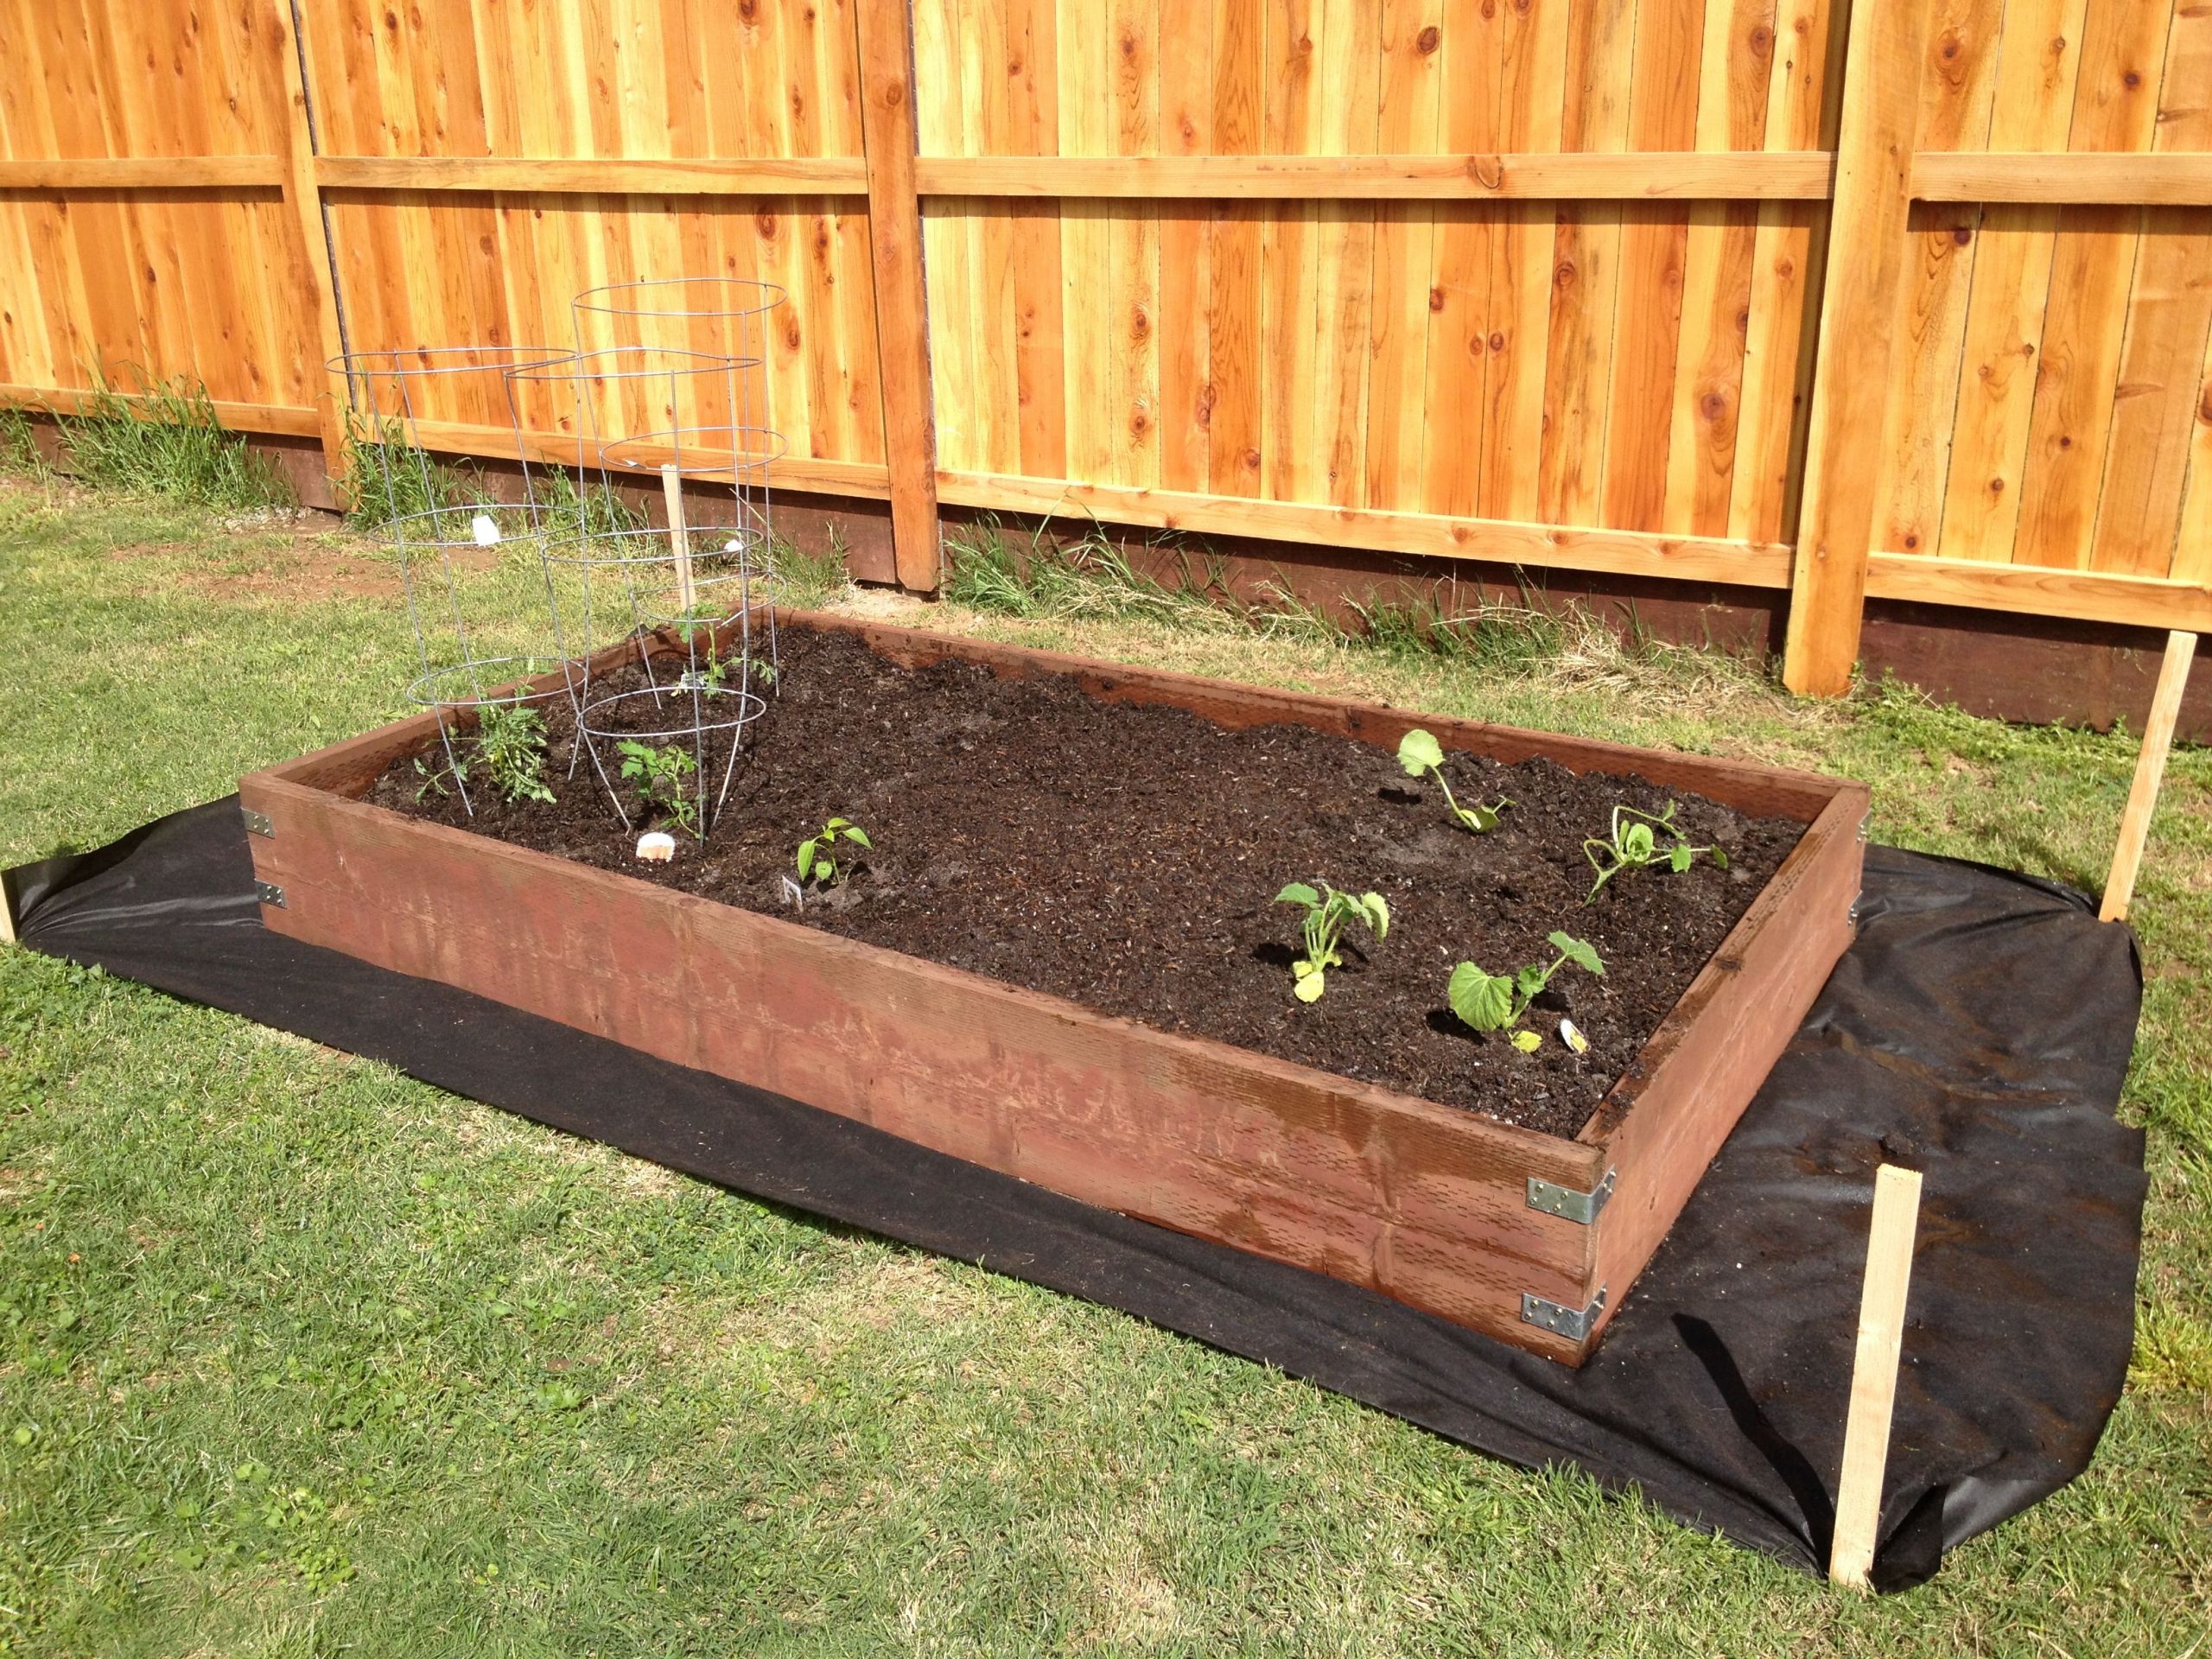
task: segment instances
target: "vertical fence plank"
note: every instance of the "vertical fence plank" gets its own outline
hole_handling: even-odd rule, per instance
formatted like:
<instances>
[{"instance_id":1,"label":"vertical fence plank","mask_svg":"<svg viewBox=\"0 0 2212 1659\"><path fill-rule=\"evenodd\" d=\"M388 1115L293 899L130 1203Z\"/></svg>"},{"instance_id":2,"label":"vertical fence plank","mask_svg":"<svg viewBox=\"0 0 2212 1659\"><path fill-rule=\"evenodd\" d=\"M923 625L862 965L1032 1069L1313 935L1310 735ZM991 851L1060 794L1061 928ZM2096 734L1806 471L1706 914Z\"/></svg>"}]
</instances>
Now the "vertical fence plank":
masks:
<instances>
[{"instance_id":1,"label":"vertical fence plank","mask_svg":"<svg viewBox=\"0 0 2212 1659\"><path fill-rule=\"evenodd\" d=\"M1754 245L1744 369L1736 416L1737 433L1727 518L1730 535L1756 541L1786 539L1796 493L1813 331L1807 298L1825 247L1826 216L1814 203L1761 203ZM1765 140L1769 150L1833 147L1834 100L1827 89L1841 71L1839 54L1843 0L1782 0L1776 13Z\"/></svg>"},{"instance_id":2,"label":"vertical fence plank","mask_svg":"<svg viewBox=\"0 0 2212 1659\"><path fill-rule=\"evenodd\" d=\"M1262 283L1263 207L1222 202L1213 211L1208 247L1209 469L1211 489L1217 494L1250 497L1262 494L1266 466L1260 358L1265 312ZM1263 148L1265 18L1262 0L1213 0L1212 132L1217 154L1254 153Z\"/></svg>"},{"instance_id":3,"label":"vertical fence plank","mask_svg":"<svg viewBox=\"0 0 2212 1659\"><path fill-rule=\"evenodd\" d=\"M332 480L342 482L346 474L346 394L343 381L326 366L343 352L335 270L314 167L315 148L304 53L297 38L289 0L269 0L271 48L279 57L285 97L285 200L297 225L300 239L300 270L307 285L306 302L315 320L317 340L325 366L321 373L308 375L308 385L320 388L315 402L326 469Z\"/></svg>"},{"instance_id":4,"label":"vertical fence plank","mask_svg":"<svg viewBox=\"0 0 2212 1659\"><path fill-rule=\"evenodd\" d=\"M1491 228L1489 283L1490 335L1486 342L1478 509L1485 517L1520 521L1537 518L1556 220L1549 204L1519 200L1501 206ZM1560 149L1565 113L1569 10L1566 0L1532 0L1532 4L1502 7L1497 139L1503 150L1543 152Z\"/></svg>"},{"instance_id":5,"label":"vertical fence plank","mask_svg":"<svg viewBox=\"0 0 2212 1659\"><path fill-rule=\"evenodd\" d=\"M906 0L859 0L854 9L861 76L861 103L887 455L889 474L894 556L900 585L917 591L933 592L939 583L939 555L935 451L919 213L915 179L915 140L908 10Z\"/></svg>"},{"instance_id":6,"label":"vertical fence plank","mask_svg":"<svg viewBox=\"0 0 2212 1659\"><path fill-rule=\"evenodd\" d=\"M1867 559L1875 524L1892 324L1906 259L1906 229L1925 5L1910 3L1856 5L1850 21L1840 131L1802 516L1785 645L1784 683L1800 695L1840 695L1850 686L1859 648Z\"/></svg>"}]
</instances>

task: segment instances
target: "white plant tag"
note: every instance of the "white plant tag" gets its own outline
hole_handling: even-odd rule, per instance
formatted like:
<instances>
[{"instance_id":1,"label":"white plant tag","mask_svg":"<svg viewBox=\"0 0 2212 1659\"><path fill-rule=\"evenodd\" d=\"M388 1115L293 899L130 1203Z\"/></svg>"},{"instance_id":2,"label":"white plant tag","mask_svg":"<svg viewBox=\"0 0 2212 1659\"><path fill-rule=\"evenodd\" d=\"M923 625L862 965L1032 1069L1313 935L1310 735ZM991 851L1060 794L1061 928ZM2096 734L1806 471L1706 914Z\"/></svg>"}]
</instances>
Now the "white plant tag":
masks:
<instances>
[{"instance_id":1,"label":"white plant tag","mask_svg":"<svg viewBox=\"0 0 2212 1659\"><path fill-rule=\"evenodd\" d=\"M489 514L479 512L473 518L472 525L474 540L478 545L486 547L496 545L502 538L496 523Z\"/></svg>"}]
</instances>

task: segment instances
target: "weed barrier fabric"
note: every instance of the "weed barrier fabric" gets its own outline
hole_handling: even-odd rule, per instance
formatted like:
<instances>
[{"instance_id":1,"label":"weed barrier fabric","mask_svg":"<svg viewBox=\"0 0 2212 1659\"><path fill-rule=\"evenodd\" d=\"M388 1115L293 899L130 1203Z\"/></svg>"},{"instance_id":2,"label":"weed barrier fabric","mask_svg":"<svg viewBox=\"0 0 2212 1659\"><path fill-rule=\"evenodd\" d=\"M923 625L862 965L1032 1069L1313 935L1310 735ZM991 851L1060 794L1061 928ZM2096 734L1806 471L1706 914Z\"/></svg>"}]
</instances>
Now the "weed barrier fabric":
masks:
<instances>
[{"instance_id":1,"label":"weed barrier fabric","mask_svg":"<svg viewBox=\"0 0 2212 1659\"><path fill-rule=\"evenodd\" d=\"M679 1066L474 996L273 935L260 925L245 831L234 797L159 819L103 849L11 872L24 944L391 1065L430 1084L723 1185L1102 1303L1315 1382L1484 1452L1530 1468L1568 1463L1615 1490L1631 1486L1676 1516L1817 1573L1828 1553L1875 1166L1886 1160L1921 1167L1926 1180L1874 1580L1891 1591L1925 1581L1951 1548L2055 1491L2085 1468L2126 1375L2143 1199L2142 1135L2113 1116L2136 1030L2141 972L2129 930L2100 924L2081 893L2021 875L1877 847L1869 849L1859 936L1585 1369L1573 1372L1356 1287L1096 1209L791 1101Z\"/></svg>"}]
</instances>

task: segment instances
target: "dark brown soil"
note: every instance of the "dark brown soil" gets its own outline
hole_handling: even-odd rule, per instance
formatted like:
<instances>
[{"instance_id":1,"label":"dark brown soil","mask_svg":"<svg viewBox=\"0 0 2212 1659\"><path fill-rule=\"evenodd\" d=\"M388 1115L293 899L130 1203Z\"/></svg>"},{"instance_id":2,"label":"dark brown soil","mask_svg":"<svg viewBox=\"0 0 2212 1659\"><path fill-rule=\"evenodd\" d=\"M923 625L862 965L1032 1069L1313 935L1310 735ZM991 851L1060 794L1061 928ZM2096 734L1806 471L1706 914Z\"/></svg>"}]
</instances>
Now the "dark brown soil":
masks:
<instances>
[{"instance_id":1,"label":"dark brown soil","mask_svg":"<svg viewBox=\"0 0 2212 1659\"><path fill-rule=\"evenodd\" d=\"M1045 992L1165 1029L1208 1037L1571 1138L1802 835L1792 820L1751 820L1700 797L1669 794L1640 779L1577 776L1541 760L1510 766L1457 755L1446 766L1459 800L1512 798L1498 830L1477 838L1454 827L1433 783L1408 779L1386 751L1290 725L1228 732L1182 711L1099 704L1056 677L1002 681L982 667L949 663L910 671L843 635L786 630L780 693L748 733L748 752L710 842L682 836L671 866L642 865L588 765L564 783L572 744L565 705L547 709L558 804L479 803L473 823L451 798L417 804L412 762L401 760L372 790L376 802ZM1454 963L1471 958L1495 974L1553 956L1544 939L1555 928L1590 941L1607 964L1602 979L1565 969L1527 1022L1546 1039L1533 1056L1464 1027L1447 1010L1445 985ZM1316 1005L1292 997L1298 913L1271 900L1285 882L1320 880L1385 895L1394 922L1386 942L1355 938ZM1615 802L1657 811L1672 798L1694 841L1722 844L1732 867L1624 873L1591 906L1584 836L1604 834ZM786 883L798 843L835 814L860 823L874 842L845 886L795 907ZM1553 1035L1560 1012L1571 1012L1591 1048L1577 1058Z\"/></svg>"}]
</instances>

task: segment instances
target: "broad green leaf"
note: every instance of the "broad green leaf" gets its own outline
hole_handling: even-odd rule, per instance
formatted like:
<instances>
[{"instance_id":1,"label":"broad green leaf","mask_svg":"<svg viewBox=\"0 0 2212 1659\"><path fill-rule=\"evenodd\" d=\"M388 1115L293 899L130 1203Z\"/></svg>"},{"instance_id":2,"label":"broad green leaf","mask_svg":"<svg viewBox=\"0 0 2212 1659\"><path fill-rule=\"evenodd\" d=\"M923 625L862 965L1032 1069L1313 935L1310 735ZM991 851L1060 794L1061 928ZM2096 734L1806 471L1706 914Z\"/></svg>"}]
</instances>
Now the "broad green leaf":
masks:
<instances>
[{"instance_id":1,"label":"broad green leaf","mask_svg":"<svg viewBox=\"0 0 2212 1659\"><path fill-rule=\"evenodd\" d=\"M1708 849L1717 867L1724 870L1729 868L1729 860L1724 849L1717 845Z\"/></svg>"},{"instance_id":2,"label":"broad green leaf","mask_svg":"<svg viewBox=\"0 0 2212 1659\"><path fill-rule=\"evenodd\" d=\"M796 865L802 881L810 880L818 851L818 845L817 840L810 839L800 844L797 853Z\"/></svg>"},{"instance_id":3,"label":"broad green leaf","mask_svg":"<svg viewBox=\"0 0 2212 1659\"><path fill-rule=\"evenodd\" d=\"M1669 856L1669 864L1673 873L1679 874L1688 871L1694 861L1694 852L1688 845L1677 843L1673 849Z\"/></svg>"},{"instance_id":4,"label":"broad green leaf","mask_svg":"<svg viewBox=\"0 0 2212 1659\"><path fill-rule=\"evenodd\" d=\"M1543 989L1548 979L1548 973L1540 965L1529 964L1516 970L1514 978L1516 991L1524 1003Z\"/></svg>"},{"instance_id":5,"label":"broad green leaf","mask_svg":"<svg viewBox=\"0 0 2212 1659\"><path fill-rule=\"evenodd\" d=\"M1319 895L1312 886L1300 882L1294 882L1285 886L1276 897L1274 902L1299 904L1309 907L1318 907L1320 902Z\"/></svg>"},{"instance_id":6,"label":"broad green leaf","mask_svg":"<svg viewBox=\"0 0 2212 1659\"><path fill-rule=\"evenodd\" d=\"M837 867L830 858L824 856L817 859L815 869L820 880L826 884L834 880Z\"/></svg>"},{"instance_id":7,"label":"broad green leaf","mask_svg":"<svg viewBox=\"0 0 2212 1659\"><path fill-rule=\"evenodd\" d=\"M1294 985L1294 995L1303 1002L1311 1003L1318 1001L1323 994L1325 987L1325 974L1318 969L1298 976Z\"/></svg>"},{"instance_id":8,"label":"broad green leaf","mask_svg":"<svg viewBox=\"0 0 2212 1659\"><path fill-rule=\"evenodd\" d=\"M1622 835L1622 849L1631 861L1641 862L1649 859L1655 846L1655 833L1649 825L1638 823L1629 825Z\"/></svg>"},{"instance_id":9,"label":"broad green leaf","mask_svg":"<svg viewBox=\"0 0 2212 1659\"><path fill-rule=\"evenodd\" d=\"M844 839L872 851L872 842L864 830L855 826L850 826L844 830Z\"/></svg>"},{"instance_id":10,"label":"broad green leaf","mask_svg":"<svg viewBox=\"0 0 2212 1659\"><path fill-rule=\"evenodd\" d=\"M832 830L846 828L850 821L841 817L833 817L827 820L825 829Z\"/></svg>"},{"instance_id":11,"label":"broad green leaf","mask_svg":"<svg viewBox=\"0 0 2212 1659\"><path fill-rule=\"evenodd\" d=\"M1462 817L1477 833L1487 833L1496 828L1500 820L1497 810L1486 805L1478 805L1473 809L1463 811Z\"/></svg>"},{"instance_id":12,"label":"broad green leaf","mask_svg":"<svg viewBox=\"0 0 2212 1659\"><path fill-rule=\"evenodd\" d=\"M1541 1045L1541 1037L1535 1032L1526 1030L1516 1030L1511 1033L1510 1041L1516 1049L1524 1053L1534 1052Z\"/></svg>"},{"instance_id":13,"label":"broad green leaf","mask_svg":"<svg viewBox=\"0 0 2212 1659\"><path fill-rule=\"evenodd\" d=\"M1503 1028L1514 1016L1512 981L1489 974L1472 963L1461 963L1453 970L1447 985L1447 999L1455 1014L1473 1029L1487 1032Z\"/></svg>"},{"instance_id":14,"label":"broad green leaf","mask_svg":"<svg viewBox=\"0 0 2212 1659\"><path fill-rule=\"evenodd\" d=\"M1371 891L1363 894L1358 902L1377 941L1387 938L1390 918L1387 904L1381 895Z\"/></svg>"},{"instance_id":15,"label":"broad green leaf","mask_svg":"<svg viewBox=\"0 0 2212 1659\"><path fill-rule=\"evenodd\" d=\"M1591 945L1560 931L1556 931L1548 935L1548 942L1569 960L1592 974L1602 976L1605 970L1601 959Z\"/></svg>"},{"instance_id":16,"label":"broad green leaf","mask_svg":"<svg viewBox=\"0 0 2212 1659\"><path fill-rule=\"evenodd\" d=\"M1410 775L1417 777L1440 766L1444 756L1440 745L1433 734L1424 729L1415 728L1408 732L1402 741L1397 752L1397 758L1402 768Z\"/></svg>"}]
</instances>

